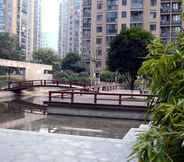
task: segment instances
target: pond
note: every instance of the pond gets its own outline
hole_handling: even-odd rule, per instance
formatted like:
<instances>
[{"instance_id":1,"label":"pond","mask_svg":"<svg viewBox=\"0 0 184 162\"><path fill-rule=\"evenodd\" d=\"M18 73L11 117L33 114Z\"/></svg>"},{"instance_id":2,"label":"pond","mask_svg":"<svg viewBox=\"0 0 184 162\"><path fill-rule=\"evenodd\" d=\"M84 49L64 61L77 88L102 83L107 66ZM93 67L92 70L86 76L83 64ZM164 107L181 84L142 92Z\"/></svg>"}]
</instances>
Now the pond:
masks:
<instances>
[{"instance_id":1,"label":"pond","mask_svg":"<svg viewBox=\"0 0 184 162\"><path fill-rule=\"evenodd\" d=\"M43 101L48 100L48 91L53 90L58 90L55 88L37 88L27 91L23 91L21 95L16 95L12 93L8 92L0 92L0 128L4 128L21 130L50 133L68 134L72 135L91 136L95 137L118 138L122 138L127 133L130 128L137 127L144 122L142 121L134 120L112 119L108 119L89 117L83 117L65 116L57 115L59 116L49 115L44 115L37 112L31 113L21 109L19 104L15 104L21 101L28 102L40 105L43 105Z\"/></svg>"}]
</instances>

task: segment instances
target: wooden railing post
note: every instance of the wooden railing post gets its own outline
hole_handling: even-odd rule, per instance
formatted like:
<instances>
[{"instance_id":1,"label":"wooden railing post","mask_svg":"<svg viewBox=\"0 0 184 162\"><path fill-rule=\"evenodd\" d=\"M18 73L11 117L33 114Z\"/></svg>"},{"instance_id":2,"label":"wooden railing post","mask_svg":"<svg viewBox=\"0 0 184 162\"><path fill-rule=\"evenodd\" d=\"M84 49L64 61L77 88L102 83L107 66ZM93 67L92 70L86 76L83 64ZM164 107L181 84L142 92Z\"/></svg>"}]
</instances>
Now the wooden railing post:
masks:
<instances>
[{"instance_id":1,"label":"wooden railing post","mask_svg":"<svg viewBox=\"0 0 184 162\"><path fill-rule=\"evenodd\" d=\"M64 97L64 93L62 91L61 93L61 99L65 98Z\"/></svg>"},{"instance_id":2,"label":"wooden railing post","mask_svg":"<svg viewBox=\"0 0 184 162\"><path fill-rule=\"evenodd\" d=\"M74 92L72 90L71 95L71 103L74 103Z\"/></svg>"},{"instance_id":3,"label":"wooden railing post","mask_svg":"<svg viewBox=\"0 0 184 162\"><path fill-rule=\"evenodd\" d=\"M41 87L43 85L43 81L41 79L40 84L41 82Z\"/></svg>"},{"instance_id":4,"label":"wooden railing post","mask_svg":"<svg viewBox=\"0 0 184 162\"><path fill-rule=\"evenodd\" d=\"M49 92L49 102L53 101L52 100L52 92Z\"/></svg>"},{"instance_id":5,"label":"wooden railing post","mask_svg":"<svg viewBox=\"0 0 184 162\"><path fill-rule=\"evenodd\" d=\"M119 105L123 104L122 103L122 96L123 95L119 94Z\"/></svg>"},{"instance_id":6,"label":"wooden railing post","mask_svg":"<svg viewBox=\"0 0 184 162\"><path fill-rule=\"evenodd\" d=\"M46 86L46 80L44 80L44 86Z\"/></svg>"},{"instance_id":7,"label":"wooden railing post","mask_svg":"<svg viewBox=\"0 0 184 162\"><path fill-rule=\"evenodd\" d=\"M94 104L97 104L97 93L95 91L94 96Z\"/></svg>"}]
</instances>

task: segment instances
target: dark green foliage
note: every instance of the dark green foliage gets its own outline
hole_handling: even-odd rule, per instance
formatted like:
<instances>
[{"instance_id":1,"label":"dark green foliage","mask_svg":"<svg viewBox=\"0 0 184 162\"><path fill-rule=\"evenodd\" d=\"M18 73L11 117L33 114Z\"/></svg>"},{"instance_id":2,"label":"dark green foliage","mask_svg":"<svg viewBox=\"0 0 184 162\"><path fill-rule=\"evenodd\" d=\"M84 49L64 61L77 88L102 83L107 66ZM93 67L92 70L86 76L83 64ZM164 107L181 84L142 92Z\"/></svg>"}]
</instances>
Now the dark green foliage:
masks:
<instances>
[{"instance_id":1,"label":"dark green foliage","mask_svg":"<svg viewBox=\"0 0 184 162\"><path fill-rule=\"evenodd\" d=\"M5 33L4 32L0 33L0 58L4 59L19 60L24 60L24 58L25 58L21 49L19 46L18 40L17 36L13 35L8 34L10 33Z\"/></svg>"},{"instance_id":2,"label":"dark green foliage","mask_svg":"<svg viewBox=\"0 0 184 162\"><path fill-rule=\"evenodd\" d=\"M130 29L122 30L120 34L114 39L110 45L110 49L108 51L108 59L107 63L110 70L114 72L117 71L120 73L124 75L128 83L130 89L134 89L134 82L135 82L138 69L141 67L143 60L144 62L144 58L148 53L147 46L153 38L152 34L141 29L137 28L132 28Z\"/></svg>"},{"instance_id":3,"label":"dark green foliage","mask_svg":"<svg viewBox=\"0 0 184 162\"><path fill-rule=\"evenodd\" d=\"M54 77L56 80L60 80L65 82L68 83L74 83L82 85L90 85L90 80L89 76L82 73L75 73L72 71L66 70L68 71L57 73L55 74Z\"/></svg>"},{"instance_id":4,"label":"dark green foliage","mask_svg":"<svg viewBox=\"0 0 184 162\"><path fill-rule=\"evenodd\" d=\"M61 58L60 60L59 56L57 56L55 51L49 48L42 48L35 50L33 53L33 62L42 64L53 65L53 70L56 71L60 71L61 69Z\"/></svg>"},{"instance_id":5,"label":"dark green foliage","mask_svg":"<svg viewBox=\"0 0 184 162\"><path fill-rule=\"evenodd\" d=\"M115 80L115 74L109 71L102 71L100 75L100 80L104 82L114 82Z\"/></svg>"},{"instance_id":6,"label":"dark green foliage","mask_svg":"<svg viewBox=\"0 0 184 162\"><path fill-rule=\"evenodd\" d=\"M161 41L157 39L152 42L149 46L149 51L148 60L144 62L143 66L140 69L139 74L145 76L149 79L150 83L150 88L152 93L158 95L159 102L153 107L152 112L152 126L148 132L144 133L139 137L135 146L134 147L134 152L141 162L183 162L184 158L184 52L183 48L184 42L184 35L182 32L175 45L174 43L170 43L164 46Z\"/></svg>"},{"instance_id":7,"label":"dark green foliage","mask_svg":"<svg viewBox=\"0 0 184 162\"><path fill-rule=\"evenodd\" d=\"M62 65L62 69L65 70L70 70L74 72L79 73L83 71L84 71L84 69L81 65L80 60L81 62L81 59L79 55L74 53L69 53L63 58Z\"/></svg>"}]
</instances>

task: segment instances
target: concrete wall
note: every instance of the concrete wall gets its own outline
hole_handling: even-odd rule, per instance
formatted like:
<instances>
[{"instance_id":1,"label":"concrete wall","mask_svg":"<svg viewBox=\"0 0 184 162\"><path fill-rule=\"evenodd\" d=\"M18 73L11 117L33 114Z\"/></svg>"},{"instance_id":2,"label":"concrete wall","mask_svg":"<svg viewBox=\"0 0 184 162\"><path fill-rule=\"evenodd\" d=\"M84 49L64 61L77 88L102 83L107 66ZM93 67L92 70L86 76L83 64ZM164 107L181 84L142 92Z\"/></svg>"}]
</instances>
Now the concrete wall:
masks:
<instances>
[{"instance_id":1,"label":"concrete wall","mask_svg":"<svg viewBox=\"0 0 184 162\"><path fill-rule=\"evenodd\" d=\"M48 71L52 71L52 66L50 65L37 64L33 63L17 61L8 60L4 59L0 59L0 66L8 67L21 68L25 69L25 80L52 80L53 78L52 74L48 74L44 72Z\"/></svg>"}]
</instances>

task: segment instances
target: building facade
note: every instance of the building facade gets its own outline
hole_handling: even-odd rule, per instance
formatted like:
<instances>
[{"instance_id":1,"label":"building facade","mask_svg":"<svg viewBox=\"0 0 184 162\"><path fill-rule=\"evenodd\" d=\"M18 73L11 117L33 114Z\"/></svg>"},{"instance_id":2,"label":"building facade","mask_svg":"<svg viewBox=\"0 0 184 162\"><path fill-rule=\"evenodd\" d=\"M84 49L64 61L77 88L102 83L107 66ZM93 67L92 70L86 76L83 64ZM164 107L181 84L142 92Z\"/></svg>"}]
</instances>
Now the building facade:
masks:
<instances>
[{"instance_id":1,"label":"building facade","mask_svg":"<svg viewBox=\"0 0 184 162\"><path fill-rule=\"evenodd\" d=\"M80 0L69 0L71 1L66 0L62 0L60 4L59 17L59 31L58 48L58 52L61 58L65 56L67 53L71 52L75 53L79 53L80 35Z\"/></svg>"},{"instance_id":2,"label":"building facade","mask_svg":"<svg viewBox=\"0 0 184 162\"><path fill-rule=\"evenodd\" d=\"M164 42L172 41L176 40L176 38L181 30L183 25L182 18L181 14L183 9L182 3L180 0L180 2L176 0L161 0L160 17L161 18L160 25L161 33L161 38L162 38Z\"/></svg>"},{"instance_id":3,"label":"building facade","mask_svg":"<svg viewBox=\"0 0 184 162\"><path fill-rule=\"evenodd\" d=\"M41 0L35 0L34 9L34 49L37 49L41 47Z\"/></svg>"},{"instance_id":4,"label":"building facade","mask_svg":"<svg viewBox=\"0 0 184 162\"><path fill-rule=\"evenodd\" d=\"M17 26L17 0L0 0L0 32L8 32L12 34L16 34L17 30L16 32Z\"/></svg>"},{"instance_id":5,"label":"building facade","mask_svg":"<svg viewBox=\"0 0 184 162\"><path fill-rule=\"evenodd\" d=\"M40 28L38 27L40 24L40 19L39 14L41 13L35 13L37 5L39 4L40 0L0 0L0 32L6 32L17 35L19 41L19 45L24 53L27 61L31 61L32 59L32 55L34 47L37 45L40 37L39 33ZM34 27L36 23L37 27ZM33 38L37 37L36 38L36 39ZM38 19L39 16L39 21Z\"/></svg>"},{"instance_id":6,"label":"building facade","mask_svg":"<svg viewBox=\"0 0 184 162\"><path fill-rule=\"evenodd\" d=\"M81 28L82 26L81 35L81 53L83 60L84 65L89 68L88 70L92 76L98 76L101 71L106 67L107 50L112 39L120 32L122 28L141 27L148 31L152 32L154 35L159 36L160 34L160 0L99 0L95 1L91 0L83 0L82 5L82 20L81 18L82 23Z\"/></svg>"}]
</instances>

